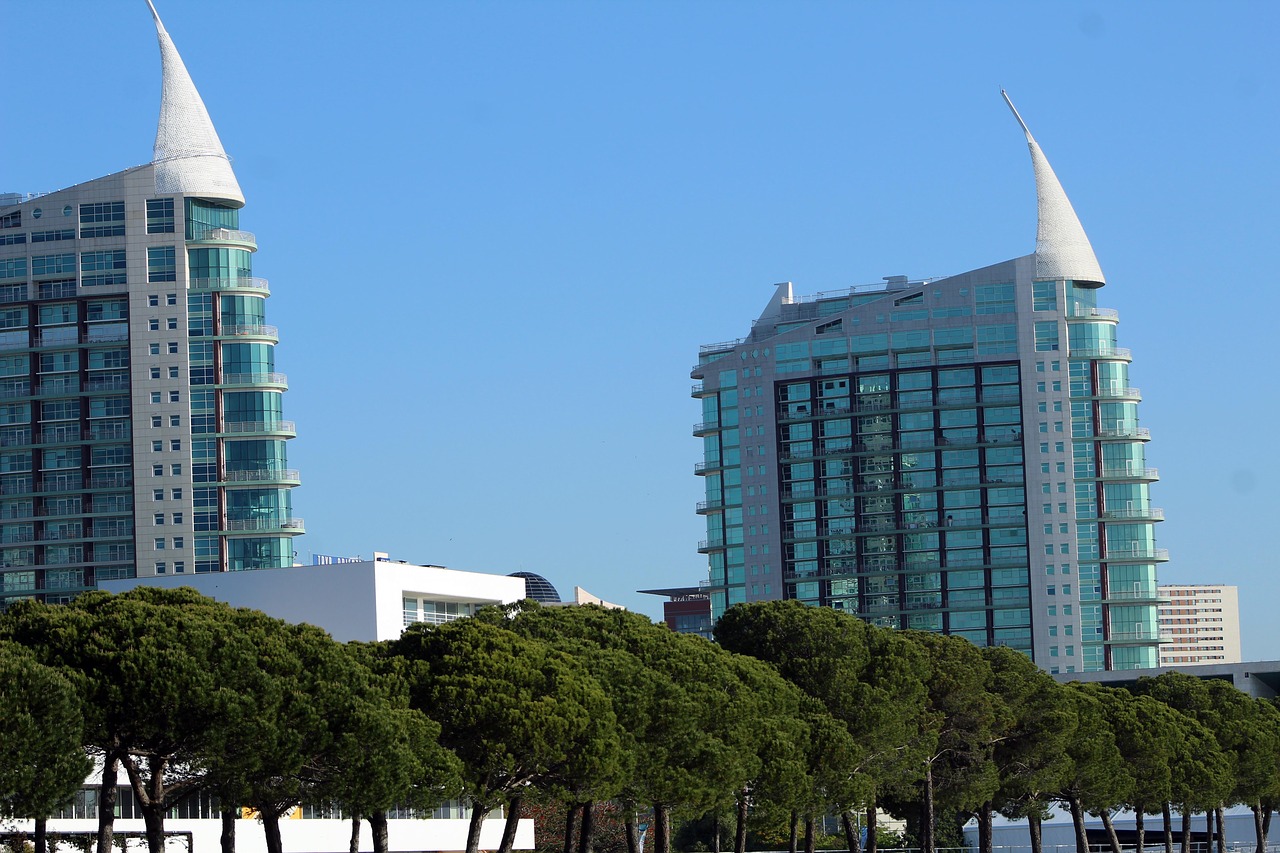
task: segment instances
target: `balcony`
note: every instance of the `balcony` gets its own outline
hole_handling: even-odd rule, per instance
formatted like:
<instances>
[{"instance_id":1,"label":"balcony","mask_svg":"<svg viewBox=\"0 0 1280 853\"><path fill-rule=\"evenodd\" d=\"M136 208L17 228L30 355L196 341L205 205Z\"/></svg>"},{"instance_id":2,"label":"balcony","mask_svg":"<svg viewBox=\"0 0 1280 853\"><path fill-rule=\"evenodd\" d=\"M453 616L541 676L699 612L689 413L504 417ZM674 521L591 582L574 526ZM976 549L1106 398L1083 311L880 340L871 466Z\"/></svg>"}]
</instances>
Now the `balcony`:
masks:
<instances>
[{"instance_id":1,"label":"balcony","mask_svg":"<svg viewBox=\"0 0 1280 853\"><path fill-rule=\"evenodd\" d=\"M187 242L214 243L228 243L257 248L256 236L253 232L224 228L207 228L193 231L193 238Z\"/></svg>"},{"instance_id":2,"label":"balcony","mask_svg":"<svg viewBox=\"0 0 1280 853\"><path fill-rule=\"evenodd\" d=\"M238 277L202 278L192 279L187 283L190 291L232 291L239 290L250 291L266 296L270 292L268 280L264 278L246 276Z\"/></svg>"},{"instance_id":3,"label":"balcony","mask_svg":"<svg viewBox=\"0 0 1280 853\"><path fill-rule=\"evenodd\" d=\"M694 469L694 474L699 476L716 471L720 470L726 467L725 462L718 460L713 461L707 461L695 464Z\"/></svg>"},{"instance_id":4,"label":"balcony","mask_svg":"<svg viewBox=\"0 0 1280 853\"><path fill-rule=\"evenodd\" d=\"M264 338L274 341L279 341L278 327L264 324L231 324L222 326L215 337L247 337Z\"/></svg>"},{"instance_id":5,"label":"balcony","mask_svg":"<svg viewBox=\"0 0 1280 853\"><path fill-rule=\"evenodd\" d=\"M1119 589L1109 589L1103 597L1103 601L1120 604L1132 604L1145 603L1154 604L1169 601L1167 597L1161 596L1155 588L1144 588L1136 584L1133 588Z\"/></svg>"},{"instance_id":6,"label":"balcony","mask_svg":"<svg viewBox=\"0 0 1280 853\"><path fill-rule=\"evenodd\" d=\"M1163 521L1165 517L1163 509L1159 508L1134 509L1129 508L1121 509L1104 509L1099 513L1098 518L1104 521Z\"/></svg>"},{"instance_id":7,"label":"balcony","mask_svg":"<svg viewBox=\"0 0 1280 853\"><path fill-rule=\"evenodd\" d=\"M1101 399L1123 399L1136 401L1140 401L1142 397L1141 390L1136 387L1112 387L1110 388L1099 388L1094 392L1093 397Z\"/></svg>"},{"instance_id":8,"label":"balcony","mask_svg":"<svg viewBox=\"0 0 1280 853\"><path fill-rule=\"evenodd\" d=\"M1096 473L1096 479L1109 480L1133 480L1153 482L1159 479L1158 468L1135 466L1104 466Z\"/></svg>"},{"instance_id":9,"label":"balcony","mask_svg":"<svg viewBox=\"0 0 1280 853\"><path fill-rule=\"evenodd\" d=\"M226 422L217 432L221 435L267 435L291 437L296 436L296 424L291 421L280 420L268 422Z\"/></svg>"},{"instance_id":10,"label":"balcony","mask_svg":"<svg viewBox=\"0 0 1280 853\"><path fill-rule=\"evenodd\" d=\"M1150 440L1150 433L1149 429L1131 425L1118 425L1118 426L1095 430L1095 438L1107 440L1129 440L1146 441Z\"/></svg>"},{"instance_id":11,"label":"balcony","mask_svg":"<svg viewBox=\"0 0 1280 853\"><path fill-rule=\"evenodd\" d=\"M35 396L48 396L71 395L80 392L80 385L78 376L70 376L64 378L45 380L37 384L35 391Z\"/></svg>"},{"instance_id":12,"label":"balcony","mask_svg":"<svg viewBox=\"0 0 1280 853\"><path fill-rule=\"evenodd\" d=\"M703 501L698 503L695 510L697 514L705 515L722 510L724 506L723 500L716 499Z\"/></svg>"},{"instance_id":13,"label":"balcony","mask_svg":"<svg viewBox=\"0 0 1280 853\"><path fill-rule=\"evenodd\" d=\"M1104 644L1119 645L1149 645L1173 641L1159 637L1158 629L1138 629L1126 631L1113 631L1104 640Z\"/></svg>"},{"instance_id":14,"label":"balcony","mask_svg":"<svg viewBox=\"0 0 1280 853\"><path fill-rule=\"evenodd\" d=\"M725 538L722 536L720 537L699 541L697 549L699 553L709 553L712 551L722 549L726 547Z\"/></svg>"},{"instance_id":15,"label":"balcony","mask_svg":"<svg viewBox=\"0 0 1280 853\"><path fill-rule=\"evenodd\" d=\"M1069 352L1069 359L1086 359L1132 361L1131 350L1119 347L1097 347L1095 348L1071 348Z\"/></svg>"},{"instance_id":16,"label":"balcony","mask_svg":"<svg viewBox=\"0 0 1280 853\"><path fill-rule=\"evenodd\" d=\"M704 436L721 429L721 423L717 420L715 421L710 421L697 423L693 425L693 434L695 437Z\"/></svg>"},{"instance_id":17,"label":"balcony","mask_svg":"<svg viewBox=\"0 0 1280 853\"><path fill-rule=\"evenodd\" d=\"M1093 308L1082 306L1074 306L1066 311L1066 315L1068 319L1119 320L1119 313L1116 309L1100 308Z\"/></svg>"},{"instance_id":18,"label":"balcony","mask_svg":"<svg viewBox=\"0 0 1280 853\"><path fill-rule=\"evenodd\" d=\"M130 381L127 377L117 376L116 377L94 378L87 380L84 386L84 390L89 392L112 391L127 391L130 387Z\"/></svg>"},{"instance_id":19,"label":"balcony","mask_svg":"<svg viewBox=\"0 0 1280 853\"><path fill-rule=\"evenodd\" d=\"M1119 549L1108 549L1105 555L1100 558L1102 562L1110 563L1127 562L1137 562L1141 563L1156 562L1166 562L1170 559L1168 549L1158 548L1143 548Z\"/></svg>"},{"instance_id":20,"label":"balcony","mask_svg":"<svg viewBox=\"0 0 1280 853\"><path fill-rule=\"evenodd\" d=\"M221 481L225 483L265 483L263 482L297 485L301 482L299 471L291 469L282 469L280 470L229 470L224 473Z\"/></svg>"},{"instance_id":21,"label":"balcony","mask_svg":"<svg viewBox=\"0 0 1280 853\"><path fill-rule=\"evenodd\" d=\"M284 519L262 518L254 519L228 519L224 524L224 530L229 533L245 533L280 532L295 535L302 533L306 529L303 520L298 518Z\"/></svg>"},{"instance_id":22,"label":"balcony","mask_svg":"<svg viewBox=\"0 0 1280 853\"><path fill-rule=\"evenodd\" d=\"M276 386L287 387L288 383L286 374L275 372L265 372L261 373L251 373L227 374L218 379L216 383L219 387L236 386Z\"/></svg>"}]
</instances>

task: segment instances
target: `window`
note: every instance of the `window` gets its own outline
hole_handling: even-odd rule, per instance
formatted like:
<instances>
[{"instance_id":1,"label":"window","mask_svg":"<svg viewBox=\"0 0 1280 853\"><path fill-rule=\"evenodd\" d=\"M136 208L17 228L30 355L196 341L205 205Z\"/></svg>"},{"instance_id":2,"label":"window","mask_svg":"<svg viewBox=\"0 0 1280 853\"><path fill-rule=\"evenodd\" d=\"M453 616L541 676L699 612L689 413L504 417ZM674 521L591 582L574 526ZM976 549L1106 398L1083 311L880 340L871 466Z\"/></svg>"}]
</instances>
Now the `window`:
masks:
<instances>
[{"instance_id":1,"label":"window","mask_svg":"<svg viewBox=\"0 0 1280 853\"><path fill-rule=\"evenodd\" d=\"M149 354L157 357L160 353L160 343L151 343L149 346Z\"/></svg>"},{"instance_id":2,"label":"window","mask_svg":"<svg viewBox=\"0 0 1280 853\"><path fill-rule=\"evenodd\" d=\"M165 515L162 511L154 514L153 519L153 524L158 526L165 525Z\"/></svg>"},{"instance_id":3,"label":"window","mask_svg":"<svg viewBox=\"0 0 1280 853\"><path fill-rule=\"evenodd\" d=\"M158 428L162 426L162 419L160 415L152 416L151 423L152 428Z\"/></svg>"},{"instance_id":4,"label":"window","mask_svg":"<svg viewBox=\"0 0 1280 853\"><path fill-rule=\"evenodd\" d=\"M150 370L150 379L157 380L161 378L160 368L156 367L152 367Z\"/></svg>"},{"instance_id":5,"label":"window","mask_svg":"<svg viewBox=\"0 0 1280 853\"><path fill-rule=\"evenodd\" d=\"M183 513L177 512L173 513L172 520L173 524L178 525L183 524Z\"/></svg>"},{"instance_id":6,"label":"window","mask_svg":"<svg viewBox=\"0 0 1280 853\"><path fill-rule=\"evenodd\" d=\"M163 465L157 464L153 466L153 476L163 476L164 472Z\"/></svg>"},{"instance_id":7,"label":"window","mask_svg":"<svg viewBox=\"0 0 1280 853\"><path fill-rule=\"evenodd\" d=\"M184 541L183 537L173 537L173 548L176 550L182 549L184 546Z\"/></svg>"},{"instance_id":8,"label":"window","mask_svg":"<svg viewBox=\"0 0 1280 853\"><path fill-rule=\"evenodd\" d=\"M183 490L180 488L172 488L172 500L181 500L183 496Z\"/></svg>"},{"instance_id":9,"label":"window","mask_svg":"<svg viewBox=\"0 0 1280 853\"><path fill-rule=\"evenodd\" d=\"M166 574L166 563L161 561L155 562L155 573L159 575L160 574ZM163 540L157 540L158 542Z\"/></svg>"},{"instance_id":10,"label":"window","mask_svg":"<svg viewBox=\"0 0 1280 853\"><path fill-rule=\"evenodd\" d=\"M173 564L173 569L175 573L185 573L185 561L175 561Z\"/></svg>"},{"instance_id":11,"label":"window","mask_svg":"<svg viewBox=\"0 0 1280 853\"><path fill-rule=\"evenodd\" d=\"M166 546L166 542L165 538L161 537L156 537L153 541L154 550L165 550Z\"/></svg>"},{"instance_id":12,"label":"window","mask_svg":"<svg viewBox=\"0 0 1280 853\"><path fill-rule=\"evenodd\" d=\"M169 354L178 354L179 351L177 342L168 342L168 350Z\"/></svg>"},{"instance_id":13,"label":"window","mask_svg":"<svg viewBox=\"0 0 1280 853\"><path fill-rule=\"evenodd\" d=\"M158 247L149 247L147 251L148 283L172 282L176 281L176 250L174 246L160 246Z\"/></svg>"},{"instance_id":14,"label":"window","mask_svg":"<svg viewBox=\"0 0 1280 853\"><path fill-rule=\"evenodd\" d=\"M148 297L148 307L159 307L159 298L157 294L153 294Z\"/></svg>"},{"instance_id":15,"label":"window","mask_svg":"<svg viewBox=\"0 0 1280 853\"><path fill-rule=\"evenodd\" d=\"M175 390L169 392L169 402L176 403L180 402L180 392Z\"/></svg>"},{"instance_id":16,"label":"window","mask_svg":"<svg viewBox=\"0 0 1280 853\"><path fill-rule=\"evenodd\" d=\"M147 222L146 233L150 234L175 233L174 199L147 199L146 204L146 218Z\"/></svg>"},{"instance_id":17,"label":"window","mask_svg":"<svg viewBox=\"0 0 1280 853\"><path fill-rule=\"evenodd\" d=\"M180 426L181 421L181 417L178 415L170 415L170 427L176 427Z\"/></svg>"},{"instance_id":18,"label":"window","mask_svg":"<svg viewBox=\"0 0 1280 853\"><path fill-rule=\"evenodd\" d=\"M167 330L177 330L178 327L176 318L167 318ZM1061 411L1060 404L1059 405L1058 411Z\"/></svg>"},{"instance_id":19,"label":"window","mask_svg":"<svg viewBox=\"0 0 1280 853\"><path fill-rule=\"evenodd\" d=\"M153 318L148 321L148 327L149 331L159 331L160 327L158 318Z\"/></svg>"},{"instance_id":20,"label":"window","mask_svg":"<svg viewBox=\"0 0 1280 853\"><path fill-rule=\"evenodd\" d=\"M178 476L182 474L182 465L179 463L174 463L171 467L171 471L172 475Z\"/></svg>"},{"instance_id":21,"label":"window","mask_svg":"<svg viewBox=\"0 0 1280 853\"><path fill-rule=\"evenodd\" d=\"M163 442L159 440L153 440L152 443L151 450L154 452L161 452L163 449Z\"/></svg>"},{"instance_id":22,"label":"window","mask_svg":"<svg viewBox=\"0 0 1280 853\"><path fill-rule=\"evenodd\" d=\"M181 439L172 439L170 443L170 449L173 451L181 451Z\"/></svg>"},{"instance_id":23,"label":"window","mask_svg":"<svg viewBox=\"0 0 1280 853\"><path fill-rule=\"evenodd\" d=\"M87 287L92 286L115 285L125 284L127 280L125 249L81 253L81 285Z\"/></svg>"},{"instance_id":24,"label":"window","mask_svg":"<svg viewBox=\"0 0 1280 853\"><path fill-rule=\"evenodd\" d=\"M150 403L154 404L158 404L162 402L162 395L160 391L150 392Z\"/></svg>"},{"instance_id":25,"label":"window","mask_svg":"<svg viewBox=\"0 0 1280 853\"><path fill-rule=\"evenodd\" d=\"M112 202L81 204L79 213L80 233L81 238L120 236L125 235L125 207L123 201Z\"/></svg>"},{"instance_id":26,"label":"window","mask_svg":"<svg viewBox=\"0 0 1280 853\"><path fill-rule=\"evenodd\" d=\"M166 295L166 305L171 306L177 306L177 293L170 293Z\"/></svg>"},{"instance_id":27,"label":"window","mask_svg":"<svg viewBox=\"0 0 1280 853\"><path fill-rule=\"evenodd\" d=\"M172 366L168 368L168 374L169 378L174 379L179 379L179 368L176 366Z\"/></svg>"},{"instance_id":28,"label":"window","mask_svg":"<svg viewBox=\"0 0 1280 853\"><path fill-rule=\"evenodd\" d=\"M153 500L160 501L164 499L164 489L153 489Z\"/></svg>"}]
</instances>

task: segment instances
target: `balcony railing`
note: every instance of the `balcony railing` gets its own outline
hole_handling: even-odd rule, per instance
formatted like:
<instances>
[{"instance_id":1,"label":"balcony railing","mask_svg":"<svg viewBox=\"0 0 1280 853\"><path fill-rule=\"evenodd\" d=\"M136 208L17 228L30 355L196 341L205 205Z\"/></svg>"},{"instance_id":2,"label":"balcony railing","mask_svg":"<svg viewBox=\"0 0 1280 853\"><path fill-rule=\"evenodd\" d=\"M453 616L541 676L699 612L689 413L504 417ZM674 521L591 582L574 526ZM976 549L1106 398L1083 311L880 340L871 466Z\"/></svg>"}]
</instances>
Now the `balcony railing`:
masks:
<instances>
[{"instance_id":1,"label":"balcony railing","mask_svg":"<svg viewBox=\"0 0 1280 853\"><path fill-rule=\"evenodd\" d=\"M1078 359L1111 359L1127 361L1131 360L1131 350L1119 347L1084 347L1080 348L1071 348L1068 357Z\"/></svg>"},{"instance_id":2,"label":"balcony railing","mask_svg":"<svg viewBox=\"0 0 1280 853\"><path fill-rule=\"evenodd\" d=\"M224 530L242 532L281 530L299 531L305 528L303 520L298 518L281 519L262 518L264 519L230 519L225 522Z\"/></svg>"},{"instance_id":3,"label":"balcony railing","mask_svg":"<svg viewBox=\"0 0 1280 853\"><path fill-rule=\"evenodd\" d=\"M1165 517L1163 509L1159 508L1135 509L1125 508L1123 509L1108 509L1101 511L1098 517L1103 520L1143 520L1162 521Z\"/></svg>"},{"instance_id":4,"label":"balcony railing","mask_svg":"<svg viewBox=\"0 0 1280 853\"><path fill-rule=\"evenodd\" d=\"M295 483L300 481L299 470L287 469L280 470L230 470L225 472L222 478L222 482L291 482Z\"/></svg>"},{"instance_id":5,"label":"balcony railing","mask_svg":"<svg viewBox=\"0 0 1280 853\"><path fill-rule=\"evenodd\" d=\"M1108 549L1106 555L1100 558L1104 562L1127 562L1131 561L1152 562L1165 562L1169 560L1169 550L1161 548L1135 548L1131 549Z\"/></svg>"},{"instance_id":6,"label":"balcony railing","mask_svg":"<svg viewBox=\"0 0 1280 853\"><path fill-rule=\"evenodd\" d=\"M1094 437L1108 439L1123 439L1150 440L1150 433L1149 429L1136 426L1124 426L1120 426L1096 430Z\"/></svg>"},{"instance_id":7,"label":"balcony railing","mask_svg":"<svg viewBox=\"0 0 1280 853\"><path fill-rule=\"evenodd\" d=\"M193 241L202 242L230 242L256 246L256 236L253 232L224 228L210 228L193 231Z\"/></svg>"},{"instance_id":8,"label":"balcony railing","mask_svg":"<svg viewBox=\"0 0 1280 853\"><path fill-rule=\"evenodd\" d=\"M1153 467L1131 466L1103 466L1096 475L1100 479L1118 479L1153 480L1159 480L1158 469Z\"/></svg>"},{"instance_id":9,"label":"balcony railing","mask_svg":"<svg viewBox=\"0 0 1280 853\"><path fill-rule=\"evenodd\" d=\"M278 327L262 324L233 324L222 326L218 334L222 336L247 337L265 337L278 340Z\"/></svg>"},{"instance_id":10,"label":"balcony railing","mask_svg":"<svg viewBox=\"0 0 1280 853\"><path fill-rule=\"evenodd\" d=\"M266 294L270 291L268 280L264 278L247 276L235 277L201 278L191 279L188 284L190 290L201 291L250 290Z\"/></svg>"},{"instance_id":11,"label":"balcony railing","mask_svg":"<svg viewBox=\"0 0 1280 853\"><path fill-rule=\"evenodd\" d=\"M296 423L291 421L280 420L268 422L226 422L218 431L224 434L242 434L255 433L274 434L279 433L291 435L296 435Z\"/></svg>"},{"instance_id":12,"label":"balcony railing","mask_svg":"<svg viewBox=\"0 0 1280 853\"><path fill-rule=\"evenodd\" d=\"M265 385L288 385L287 377L284 373L272 372L265 372L261 373L250 373L226 374L217 381L217 385L235 385L242 386Z\"/></svg>"},{"instance_id":13,"label":"balcony railing","mask_svg":"<svg viewBox=\"0 0 1280 853\"><path fill-rule=\"evenodd\" d=\"M1106 319L1119 320L1119 313L1116 309L1100 308L1093 308L1081 306L1074 306L1067 311L1067 317L1070 319Z\"/></svg>"},{"instance_id":14,"label":"balcony railing","mask_svg":"<svg viewBox=\"0 0 1280 853\"><path fill-rule=\"evenodd\" d=\"M1100 388L1095 391L1094 396L1099 398L1116 399L1114 398L1127 399L1141 399L1142 394L1138 387L1124 387Z\"/></svg>"}]
</instances>

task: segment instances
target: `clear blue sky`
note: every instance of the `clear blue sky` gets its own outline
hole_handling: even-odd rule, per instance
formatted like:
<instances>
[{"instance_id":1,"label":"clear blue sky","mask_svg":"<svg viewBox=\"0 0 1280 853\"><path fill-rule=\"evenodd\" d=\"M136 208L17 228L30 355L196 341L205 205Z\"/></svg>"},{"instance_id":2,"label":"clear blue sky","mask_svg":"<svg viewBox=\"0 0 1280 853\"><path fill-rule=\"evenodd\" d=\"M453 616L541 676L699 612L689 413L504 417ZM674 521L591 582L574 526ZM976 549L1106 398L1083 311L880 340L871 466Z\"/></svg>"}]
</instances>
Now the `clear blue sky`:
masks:
<instances>
[{"instance_id":1,"label":"clear blue sky","mask_svg":"<svg viewBox=\"0 0 1280 853\"><path fill-rule=\"evenodd\" d=\"M156 0L207 104L248 199L241 226L259 234L255 272L272 280L269 321L282 327L278 364L291 378L285 414L299 423L290 461L304 473L294 510L308 521L299 556L390 551L395 557L478 571L538 571L568 594L574 585L656 616L661 602L634 589L689 584L705 576L693 425L701 413L688 394L698 344L740 337L782 279L807 294L902 275L952 274L1029 253L1035 247L1034 185L1024 140L997 92L1008 88L1071 196L1109 280L1099 303L1119 310L1152 439L1148 460L1162 471L1152 499L1168 513L1157 534L1173 555L1161 578L1240 585L1246 658L1280 658L1277 522L1277 272L1280 3L323 2ZM149 161L159 98L158 52L144 0L0 0L10 78L1 97L0 191L48 191Z\"/></svg>"}]
</instances>

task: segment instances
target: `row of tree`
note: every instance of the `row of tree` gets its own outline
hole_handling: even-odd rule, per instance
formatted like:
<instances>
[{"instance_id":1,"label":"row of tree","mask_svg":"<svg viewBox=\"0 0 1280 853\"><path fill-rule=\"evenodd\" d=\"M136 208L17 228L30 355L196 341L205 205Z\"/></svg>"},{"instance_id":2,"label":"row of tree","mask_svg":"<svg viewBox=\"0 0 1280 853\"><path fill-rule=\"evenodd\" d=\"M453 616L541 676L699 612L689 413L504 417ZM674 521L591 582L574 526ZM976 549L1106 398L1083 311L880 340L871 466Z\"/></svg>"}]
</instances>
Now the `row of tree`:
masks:
<instances>
[{"instance_id":1,"label":"row of tree","mask_svg":"<svg viewBox=\"0 0 1280 853\"><path fill-rule=\"evenodd\" d=\"M483 818L497 807L507 811L499 853L510 853L527 798L559 801L565 810L563 853L591 853L599 803L617 804L631 853L640 851L641 813L651 816L655 853L669 853L672 816L712 816L716 849L722 817L735 828L734 850L745 850L749 819L785 824L793 848L812 850L821 816L841 815L850 851L859 851L859 824L867 827L867 853L875 853L878 814L909 817L924 853L937 848L940 815L975 815L988 851L994 813L1027 820L1038 853L1040 820L1058 803L1073 813L1080 853L1087 853L1083 816L1099 814L1118 853L1112 810L1130 807L1137 815L1140 853L1144 814L1162 814L1166 850L1173 853L1173 813L1181 812L1184 852L1190 840L1189 815L1243 802L1254 809L1262 853L1272 807L1280 798L1280 711L1223 683L1172 675L1142 680L1132 693L1093 685L1060 685L1020 653L933 634L879 629L837 611L781 602L732 607L717 625L717 644L668 630L637 614L591 607L545 609L529 603L438 626L414 625L395 642L338 644L321 631L220 604L190 591L141 588L122 595L87 593L68 606L18 602L0 617L0 814L36 818L36 853L44 853L43 825L83 783L91 755L102 767L97 853L110 853L117 780L122 769L144 819L151 853L163 849L165 814L182 798L207 790L223 804L252 806L263 823L269 853L281 853L279 819L298 804L341 805L345 813L369 822L377 851L387 850L387 813L396 806L425 809L459 794L472 804L467 853L478 852ZM223 850L233 851L236 809L223 811Z\"/></svg>"}]
</instances>

